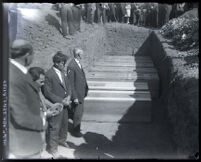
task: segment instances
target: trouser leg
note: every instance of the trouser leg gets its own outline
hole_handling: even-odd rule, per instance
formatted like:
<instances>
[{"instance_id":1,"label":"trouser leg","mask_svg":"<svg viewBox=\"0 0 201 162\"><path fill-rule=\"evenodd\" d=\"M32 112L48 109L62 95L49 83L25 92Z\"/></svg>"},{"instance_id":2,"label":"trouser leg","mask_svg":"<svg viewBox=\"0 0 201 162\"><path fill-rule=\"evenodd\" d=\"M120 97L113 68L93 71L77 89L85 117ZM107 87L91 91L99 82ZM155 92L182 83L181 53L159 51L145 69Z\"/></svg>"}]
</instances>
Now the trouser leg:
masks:
<instances>
[{"instance_id":1,"label":"trouser leg","mask_svg":"<svg viewBox=\"0 0 201 162\"><path fill-rule=\"evenodd\" d=\"M83 104L84 103L80 104L75 107L73 119L73 127L76 128L79 124L80 126L82 118L83 114L83 110L84 112L83 107L84 107Z\"/></svg>"},{"instance_id":2,"label":"trouser leg","mask_svg":"<svg viewBox=\"0 0 201 162\"><path fill-rule=\"evenodd\" d=\"M65 6L62 6L60 11L61 19L61 27L63 36L66 36L67 34L67 25L68 27L67 20L67 10Z\"/></svg>"},{"instance_id":3,"label":"trouser leg","mask_svg":"<svg viewBox=\"0 0 201 162\"><path fill-rule=\"evenodd\" d=\"M58 149L58 145L59 131L61 123L62 115L63 117L63 112L61 112L61 113L53 117L50 117L48 120L49 124L48 122L47 137L48 135L47 142L47 148L46 146L47 151L51 153L52 152L56 152Z\"/></svg>"},{"instance_id":4,"label":"trouser leg","mask_svg":"<svg viewBox=\"0 0 201 162\"><path fill-rule=\"evenodd\" d=\"M103 9L102 14L102 21L104 25L106 22L106 11L107 10Z\"/></svg>"},{"instance_id":5,"label":"trouser leg","mask_svg":"<svg viewBox=\"0 0 201 162\"><path fill-rule=\"evenodd\" d=\"M63 143L64 142L66 141L68 132L68 112L67 108L64 108L62 114L61 122L60 126L59 135L59 142Z\"/></svg>"},{"instance_id":6,"label":"trouser leg","mask_svg":"<svg viewBox=\"0 0 201 162\"><path fill-rule=\"evenodd\" d=\"M73 14L72 7L69 6L67 9L67 17L69 32L69 34L72 35L75 33L74 22Z\"/></svg>"},{"instance_id":7,"label":"trouser leg","mask_svg":"<svg viewBox=\"0 0 201 162\"><path fill-rule=\"evenodd\" d=\"M78 9L78 13L77 24L77 31L81 31L80 27L81 19L81 9Z\"/></svg>"},{"instance_id":8,"label":"trouser leg","mask_svg":"<svg viewBox=\"0 0 201 162\"><path fill-rule=\"evenodd\" d=\"M93 24L94 23L95 15L95 11L94 8L91 12L91 23Z\"/></svg>"},{"instance_id":9,"label":"trouser leg","mask_svg":"<svg viewBox=\"0 0 201 162\"><path fill-rule=\"evenodd\" d=\"M96 7L97 15L97 23L100 23L101 21L101 13L99 7Z\"/></svg>"}]
</instances>

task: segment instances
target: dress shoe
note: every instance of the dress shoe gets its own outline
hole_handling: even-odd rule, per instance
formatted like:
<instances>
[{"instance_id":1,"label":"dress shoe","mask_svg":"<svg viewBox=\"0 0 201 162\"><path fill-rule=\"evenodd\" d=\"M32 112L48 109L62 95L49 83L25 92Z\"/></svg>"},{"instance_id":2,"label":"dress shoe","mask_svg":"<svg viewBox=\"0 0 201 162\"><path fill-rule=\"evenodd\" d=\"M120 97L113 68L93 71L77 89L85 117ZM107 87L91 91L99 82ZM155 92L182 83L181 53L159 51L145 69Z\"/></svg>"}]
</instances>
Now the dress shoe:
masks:
<instances>
[{"instance_id":1,"label":"dress shoe","mask_svg":"<svg viewBox=\"0 0 201 162\"><path fill-rule=\"evenodd\" d=\"M78 137L82 137L84 135L79 131L80 132L75 131L71 133L73 135L71 136Z\"/></svg>"},{"instance_id":2,"label":"dress shoe","mask_svg":"<svg viewBox=\"0 0 201 162\"><path fill-rule=\"evenodd\" d=\"M69 144L68 146L67 142L63 142L58 144L67 148L69 148Z\"/></svg>"},{"instance_id":3,"label":"dress shoe","mask_svg":"<svg viewBox=\"0 0 201 162\"><path fill-rule=\"evenodd\" d=\"M64 36L65 39L72 39L72 37L68 36Z\"/></svg>"},{"instance_id":4,"label":"dress shoe","mask_svg":"<svg viewBox=\"0 0 201 162\"><path fill-rule=\"evenodd\" d=\"M49 154L51 154L53 159L62 159L64 157L57 152L52 152Z\"/></svg>"}]
</instances>

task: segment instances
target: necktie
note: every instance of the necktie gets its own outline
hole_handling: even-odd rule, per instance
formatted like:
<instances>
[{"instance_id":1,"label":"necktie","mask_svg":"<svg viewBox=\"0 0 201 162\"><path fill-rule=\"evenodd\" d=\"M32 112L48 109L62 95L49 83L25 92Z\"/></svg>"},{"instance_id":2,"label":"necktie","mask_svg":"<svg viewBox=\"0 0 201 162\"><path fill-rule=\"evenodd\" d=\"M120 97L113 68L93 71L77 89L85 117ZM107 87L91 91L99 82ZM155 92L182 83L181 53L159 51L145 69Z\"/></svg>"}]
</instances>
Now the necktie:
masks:
<instances>
[{"instance_id":1,"label":"necktie","mask_svg":"<svg viewBox=\"0 0 201 162\"><path fill-rule=\"evenodd\" d=\"M63 72L61 72L62 82L63 86L64 84L65 89L67 89L65 83L65 78L63 77L65 77Z\"/></svg>"}]
</instances>

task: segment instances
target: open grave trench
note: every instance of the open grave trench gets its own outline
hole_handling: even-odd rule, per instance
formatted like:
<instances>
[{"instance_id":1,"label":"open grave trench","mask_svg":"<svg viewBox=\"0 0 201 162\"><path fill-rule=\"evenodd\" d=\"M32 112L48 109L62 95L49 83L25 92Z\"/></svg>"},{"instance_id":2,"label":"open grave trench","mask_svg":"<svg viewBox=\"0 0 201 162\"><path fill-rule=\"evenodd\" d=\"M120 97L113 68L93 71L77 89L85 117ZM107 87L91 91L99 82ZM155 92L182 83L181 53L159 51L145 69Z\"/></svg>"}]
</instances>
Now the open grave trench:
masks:
<instances>
[{"instance_id":1,"label":"open grave trench","mask_svg":"<svg viewBox=\"0 0 201 162\"><path fill-rule=\"evenodd\" d=\"M151 121L151 108L152 98L157 97L158 85L159 80L156 68L154 66L153 62L148 54L140 55L136 55L137 49L142 42L142 38L147 39L149 32L148 30L142 31L132 30L132 28L125 28L121 27L117 28L108 26L106 28L106 32L108 43L110 47L108 51L101 57L94 61L87 74L87 79L89 86L89 92L88 96L85 100L85 112L84 119L85 121L106 122L118 122ZM126 118L121 118L129 111L131 111Z\"/></svg>"},{"instance_id":2,"label":"open grave trench","mask_svg":"<svg viewBox=\"0 0 201 162\"><path fill-rule=\"evenodd\" d=\"M154 42L160 48L160 44L154 34L148 30L122 24L108 24L105 28L107 49L105 53L94 59L94 61L88 69L86 73L87 80L89 87L89 93L85 100L83 121L81 125L84 135L82 139L77 139L71 136L69 137L69 141L72 141L72 146L77 146L74 152L75 158L90 159L114 159L118 158L129 159L157 158L168 159L175 158L175 145L171 138L171 129L166 119L165 110L159 105L158 100L163 93L163 88L161 88L161 83L159 69L156 65L156 60L151 45ZM101 51L97 43L97 50ZM158 55L161 54L159 49ZM158 48L154 46L153 48Z\"/></svg>"}]
</instances>

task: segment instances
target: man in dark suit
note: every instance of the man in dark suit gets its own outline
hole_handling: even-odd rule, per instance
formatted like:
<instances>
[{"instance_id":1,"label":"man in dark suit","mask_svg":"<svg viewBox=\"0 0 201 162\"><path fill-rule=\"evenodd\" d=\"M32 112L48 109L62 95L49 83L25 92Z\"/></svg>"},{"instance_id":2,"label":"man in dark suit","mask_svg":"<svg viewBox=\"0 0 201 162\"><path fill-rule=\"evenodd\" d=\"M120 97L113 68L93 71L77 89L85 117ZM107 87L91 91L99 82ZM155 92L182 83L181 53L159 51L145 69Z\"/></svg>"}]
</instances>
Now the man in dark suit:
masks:
<instances>
[{"instance_id":1,"label":"man in dark suit","mask_svg":"<svg viewBox=\"0 0 201 162\"><path fill-rule=\"evenodd\" d=\"M81 32L80 24L81 22L81 6L79 5L73 5L72 8L73 17L74 21L74 27L76 32Z\"/></svg>"},{"instance_id":2,"label":"man in dark suit","mask_svg":"<svg viewBox=\"0 0 201 162\"><path fill-rule=\"evenodd\" d=\"M41 133L45 128L45 119L42 119L40 115L40 102L38 94L38 89L36 85L32 80L31 76L30 76L26 67L32 63L33 57L33 49L30 43L24 40L15 40L11 47L11 53L9 73L9 158L27 159L32 158L40 158L41 153L43 144L42 139Z\"/></svg>"},{"instance_id":3,"label":"man in dark suit","mask_svg":"<svg viewBox=\"0 0 201 162\"><path fill-rule=\"evenodd\" d=\"M72 90L72 96L73 104L72 104L74 112L73 117L73 128L72 135L76 137L81 137L82 135L81 131L80 133L81 122L83 114L84 99L87 95L88 91L88 86L86 80L85 74L82 67L80 62L83 55L83 51L81 49L77 48L76 47L73 51L74 57L69 64L68 67L67 71L69 76L70 81Z\"/></svg>"},{"instance_id":4,"label":"man in dark suit","mask_svg":"<svg viewBox=\"0 0 201 162\"><path fill-rule=\"evenodd\" d=\"M61 24L62 33L63 37L67 39L71 39L72 38L68 35L73 35L75 33L74 22L72 7L74 5L70 3L69 4L61 3L60 8Z\"/></svg>"},{"instance_id":5,"label":"man in dark suit","mask_svg":"<svg viewBox=\"0 0 201 162\"><path fill-rule=\"evenodd\" d=\"M108 3L109 9L108 18L108 22L116 22L117 21L116 16L116 11L115 13L116 9L115 11L116 5L113 3Z\"/></svg>"},{"instance_id":6,"label":"man in dark suit","mask_svg":"<svg viewBox=\"0 0 201 162\"><path fill-rule=\"evenodd\" d=\"M96 9L95 13L96 15L96 19L95 19L97 23L101 23L101 21L104 25L106 22L106 8L105 4L101 3L96 3Z\"/></svg>"},{"instance_id":7,"label":"man in dark suit","mask_svg":"<svg viewBox=\"0 0 201 162\"><path fill-rule=\"evenodd\" d=\"M75 5L71 3L68 4L62 3L60 6L61 23L62 34L64 38L69 39L73 38L72 37L70 37L76 33L81 31L80 27L81 19L81 6L79 5ZM67 30L68 27L68 32ZM70 36L68 35L72 35Z\"/></svg>"},{"instance_id":8,"label":"man in dark suit","mask_svg":"<svg viewBox=\"0 0 201 162\"><path fill-rule=\"evenodd\" d=\"M46 148L49 153L53 155L54 158L58 158L61 157L58 152L58 145L61 145L65 147L69 147L66 141L67 137L68 125L68 111L67 109L70 104L71 93L71 89L69 85L68 79L65 73L64 72L64 68L67 60L67 56L65 55L60 51L58 51L53 57L53 63L54 63L53 67L49 69L46 73L45 78L44 88L43 91L44 91L44 95L50 102L55 103L62 103L64 106L63 111L61 111L61 113L56 116L55 116L48 118L47 140L47 148Z\"/></svg>"}]
</instances>

